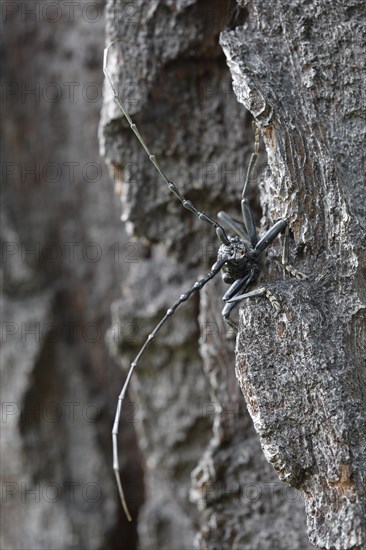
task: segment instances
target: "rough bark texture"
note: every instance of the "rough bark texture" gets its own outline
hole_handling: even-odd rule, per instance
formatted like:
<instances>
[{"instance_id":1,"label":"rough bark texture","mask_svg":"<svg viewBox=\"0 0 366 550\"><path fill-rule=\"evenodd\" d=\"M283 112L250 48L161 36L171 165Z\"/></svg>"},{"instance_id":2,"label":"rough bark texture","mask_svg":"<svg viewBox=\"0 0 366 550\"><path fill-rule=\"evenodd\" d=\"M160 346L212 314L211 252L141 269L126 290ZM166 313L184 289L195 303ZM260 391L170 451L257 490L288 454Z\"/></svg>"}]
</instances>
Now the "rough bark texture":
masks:
<instances>
[{"instance_id":1,"label":"rough bark texture","mask_svg":"<svg viewBox=\"0 0 366 550\"><path fill-rule=\"evenodd\" d=\"M189 1L185 2L137 2L132 15L127 1L107 2L107 41L120 36L125 41L115 45L110 58L110 70L132 116L166 172L192 201L212 215L222 208L239 218L241 188L252 145L251 119L230 91L230 76L218 44L220 30L230 27L221 37L239 100L244 101L263 130L271 171L251 188L251 201L263 230L279 216L286 216L295 235L290 247L296 265L311 274L309 284L287 280L273 285L286 311L296 302L291 321L275 317L265 300L256 300L242 308L241 322L248 325L238 340L238 376L252 413L264 409L267 432L259 432L266 452L263 437L275 437L283 422L287 430L286 457L274 464L276 470L294 461L293 477L282 475L284 480L302 490L307 479L308 505L311 501L312 482L322 484L324 476L299 475L295 452L304 460L310 451L303 444L309 414L301 413L295 383L306 387L300 376L308 367L313 386L327 380L325 371L333 373L319 357L327 355L344 329L362 321L359 300L347 284L362 274L355 249L343 245L351 239L360 251L360 230L354 230L362 209L351 210L337 179L337 170L345 170L347 157L342 157L343 169L332 162L334 142L326 141L329 94L336 94L333 75L329 72L326 89L312 91L312 79L320 70L312 57L305 66L309 99L299 98L302 66L286 42L296 41L301 14L320 26L322 19L309 15L305 6L274 10L272 4L250 4L230 20L227 16L235 3ZM179 311L140 362L133 385L129 419L134 419L146 462L147 499L139 519L140 548L308 548L302 494L281 482L265 459L234 378L234 342L220 318L224 286L219 279ZM212 264L217 246L213 233L182 208L157 176L107 91L101 129L102 151L114 169L122 194L123 213L131 234L146 238L146 257L135 266L113 311L117 324L131 323L131 334L122 334L116 351L126 368L148 333L175 298ZM332 448L338 454L344 424L357 436L345 414L346 402L356 424L361 417L355 394L347 403L346 394L351 391L349 373L345 379L334 370L334 385L328 382L309 407L323 419L318 430L328 429L329 442L323 445L325 463ZM331 506L325 483L309 524L312 541L324 547L344 544L347 530L357 527L357 508L361 501L361 465L357 470L357 457L352 459L352 475L347 482L354 487L355 503L346 491L341 506L353 507L349 528L345 521L334 540L335 522L323 533ZM360 125L353 132L353 123L332 119L332 133L338 137L337 145L357 162ZM282 280L278 248L273 245L266 262L265 281ZM356 348L362 361L362 336L359 331L357 343L342 341L350 370ZM361 192L355 179L360 167L347 174L351 199ZM294 427L280 415L285 403L290 402ZM321 410L327 396L333 396L334 416ZM349 82L349 97L342 92L342 101L357 95L357 85ZM329 481L329 492L337 489L337 467ZM197 508L188 502L189 473L193 468L190 498ZM251 386L245 379L250 365L254 380ZM318 356L311 367L301 357ZM268 368L284 369L270 378ZM348 46L357 57L357 42ZM317 45L319 29L310 38ZM286 351L293 353L290 369ZM335 370L341 359L333 354ZM262 416L253 415L257 427ZM267 391L258 395L260 383ZM321 105L313 106L318 93ZM348 77L358 79L356 69ZM337 323L338 307L343 323ZM318 513L324 512L323 528ZM308 45L303 54L312 55Z\"/></svg>"},{"instance_id":2,"label":"rough bark texture","mask_svg":"<svg viewBox=\"0 0 366 550\"><path fill-rule=\"evenodd\" d=\"M305 526L304 495L311 541L322 549L365 548L365 241L362 140L364 135L361 77L361 2L237 2L242 7L230 17L235 2L192 0L107 1L107 40L120 36L125 40L113 48L109 67L134 118L168 174L191 200L212 215L222 208L239 218L241 188L252 145L251 115L237 101L230 84L262 129L270 169L251 187L251 202L263 231L278 217L287 216L294 236L290 247L295 265L310 274L309 282L283 281L276 244L268 251L264 277L284 307L277 318L263 298L242 305L235 380L235 341L221 320L223 285L219 277L181 308L144 356L136 375L120 432L123 481L135 522L128 526L118 506L112 472L110 429L122 375L107 355L103 335L110 323L110 303L114 300L108 346L125 368L166 308L213 264L218 244L212 231L180 206L156 175L106 90L100 134L101 145L121 197L129 243L121 232L120 208L105 169L100 178L82 169L98 160L96 130L101 102L89 100L87 84L102 85L103 19L85 11L72 16L61 2L62 19L50 11L39 11L40 1L12 3L5 30L8 51L4 71L6 92L2 115L4 175L2 215L3 265L2 400L2 510L1 549L136 548L138 531L140 549L310 549ZM143 495L141 459L145 470L145 505L138 516ZM50 162L61 170L61 177L43 170ZM267 165L263 148L257 174ZM70 83L76 83L74 102L69 98ZM96 262L87 258L96 250L103 252ZM246 409L239 387L243 390L254 425ZM39 82L40 98L31 92ZM134 441L136 429L142 459Z\"/></svg>"},{"instance_id":3,"label":"rough bark texture","mask_svg":"<svg viewBox=\"0 0 366 550\"><path fill-rule=\"evenodd\" d=\"M65 3L60 2L60 12L55 11L55 2L1 2L1 11L5 25L2 35L7 50L2 69L2 209L1 214L2 260L1 423L1 548L9 550L135 548L136 526L128 526L119 510L111 464L111 425L121 377L105 346L104 335L110 324L110 303L120 295L119 285L129 265L124 259L129 251L123 248L127 243L120 220L120 210L109 175L99 154L97 134L103 82L102 55L104 44L103 4L92 3L100 10L82 14L80 2L71 15ZM128 451L129 478L142 476L132 430L125 429L121 436ZM135 490L135 514L142 497L142 482ZM117 257L115 243L119 243L121 256Z\"/></svg>"},{"instance_id":4,"label":"rough bark texture","mask_svg":"<svg viewBox=\"0 0 366 550\"><path fill-rule=\"evenodd\" d=\"M286 215L294 234L297 249L296 264L310 275L308 283L286 281L273 284L273 290L281 300L283 311L277 318L263 300L243 305L240 312L241 328L237 344L237 376L267 459L271 462L281 479L304 492L309 538L319 548L353 549L366 547L366 501L365 406L366 396L365 359L366 339L365 322L365 195L363 182L364 104L362 100L364 29L361 24L364 13L364 2L337 3L315 0L307 2L277 2L275 11L267 1L248 4L249 16L245 25L224 33L220 39L233 77L235 92L238 98L255 116L264 136L271 173L261 200L269 221Z\"/></svg>"}]
</instances>

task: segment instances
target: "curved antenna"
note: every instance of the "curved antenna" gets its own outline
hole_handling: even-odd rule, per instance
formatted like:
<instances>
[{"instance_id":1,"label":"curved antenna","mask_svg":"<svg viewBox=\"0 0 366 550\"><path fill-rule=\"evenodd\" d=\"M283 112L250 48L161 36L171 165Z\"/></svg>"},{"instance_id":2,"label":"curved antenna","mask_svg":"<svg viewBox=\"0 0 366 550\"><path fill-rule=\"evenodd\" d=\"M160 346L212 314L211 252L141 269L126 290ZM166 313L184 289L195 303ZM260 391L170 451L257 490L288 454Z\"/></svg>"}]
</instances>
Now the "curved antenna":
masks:
<instances>
[{"instance_id":1,"label":"curved antenna","mask_svg":"<svg viewBox=\"0 0 366 550\"><path fill-rule=\"evenodd\" d=\"M253 126L255 133L255 139L254 150L251 156L242 192L241 207L243 220L246 231L249 237L250 242L253 248L255 247L258 241L256 227L252 211L249 206L248 201L246 197L247 188L253 172L255 167L256 162L258 157L259 147L259 142L260 136L258 128L253 121Z\"/></svg>"},{"instance_id":2,"label":"curved antenna","mask_svg":"<svg viewBox=\"0 0 366 550\"><path fill-rule=\"evenodd\" d=\"M224 211L219 211L217 216L221 222L225 225L230 228L233 233L237 235L243 240L249 244L250 244L249 237L246 232L242 224L233 218L228 214Z\"/></svg>"},{"instance_id":3,"label":"curved antenna","mask_svg":"<svg viewBox=\"0 0 366 550\"><path fill-rule=\"evenodd\" d=\"M147 145L140 132L127 111L118 94L113 83L108 70L108 55L110 47L115 43L123 40L118 38L113 41L105 48L104 53L103 71L113 94L115 101L128 122L131 129L133 131L148 157L161 177L168 186L169 190L178 198L184 207L197 216L199 220L207 223L214 227L217 235L221 242L227 245L231 243L230 242L224 229L220 224L211 218L204 212L197 209L192 202L186 199L180 192L173 181L169 180L161 168L154 154L152 154Z\"/></svg>"},{"instance_id":4,"label":"curved antenna","mask_svg":"<svg viewBox=\"0 0 366 550\"><path fill-rule=\"evenodd\" d=\"M126 502L122 486L120 475L117 440L119 431L119 427L123 403L132 375L142 355L155 336L170 316L172 316L181 303L185 302L193 293L199 290L204 286L219 273L225 263L232 258L228 257L215 263L209 273L204 277L195 282L193 286L188 291L181 295L177 301L169 308L164 316L149 335L140 350L131 364L125 381L119 396L112 433L113 453L113 469L115 474L118 490L122 505L128 521L132 521L132 519Z\"/></svg>"}]
</instances>

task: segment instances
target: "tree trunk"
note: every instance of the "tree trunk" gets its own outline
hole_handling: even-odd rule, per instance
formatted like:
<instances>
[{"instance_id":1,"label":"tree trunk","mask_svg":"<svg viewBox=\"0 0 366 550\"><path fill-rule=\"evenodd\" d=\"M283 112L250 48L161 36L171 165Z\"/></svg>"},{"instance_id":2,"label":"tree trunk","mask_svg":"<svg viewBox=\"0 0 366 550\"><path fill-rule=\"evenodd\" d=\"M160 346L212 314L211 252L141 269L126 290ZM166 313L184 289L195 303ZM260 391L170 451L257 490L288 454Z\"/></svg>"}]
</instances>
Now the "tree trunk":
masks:
<instances>
[{"instance_id":1,"label":"tree trunk","mask_svg":"<svg viewBox=\"0 0 366 550\"><path fill-rule=\"evenodd\" d=\"M246 25L223 33L221 40L233 78L235 95L253 114L264 135L271 175L266 181L262 202L269 220L286 216L293 231L297 264L310 275L307 284L287 280L270 286L282 302L282 312L277 318L263 300L243 305L240 312L241 327L237 343L237 375L265 455L283 481L304 492L309 538L319 548L353 549L366 547L365 362L365 199L362 181L362 142L365 132L362 110L362 49L364 4L360 2L344 5L314 0L306 3L281 2L274 7L266 2L254 2L250 7ZM275 268L267 271L274 276Z\"/></svg>"},{"instance_id":2,"label":"tree trunk","mask_svg":"<svg viewBox=\"0 0 366 550\"><path fill-rule=\"evenodd\" d=\"M115 549L136 547L136 526L127 524L119 512L111 460L111 429L120 380L119 373L105 346L105 333L110 325L110 305L120 294L120 281L129 266L123 260L129 252L120 219L119 207L108 172L98 152L97 130L101 107L103 76L104 19L102 2L75 2L74 10L68 2L21 1L1 2L1 9L6 56L2 68L1 130L2 168L1 238L2 256L1 407L1 549L6 550ZM127 478L140 477L140 483L135 492L136 510L142 498L141 470L133 430L128 428L120 435L129 454Z\"/></svg>"},{"instance_id":3,"label":"tree trunk","mask_svg":"<svg viewBox=\"0 0 366 550\"><path fill-rule=\"evenodd\" d=\"M320 548L361 548L364 544L364 481L362 447L365 392L364 388L365 324L361 295L364 288L364 235L365 215L361 200L361 141L364 134L360 107L361 1L347 6L325 2L240 2L241 8L228 17L235 3L190 1L171 3L160 1L131 3L111 0L107 4L107 41L122 37L112 48L109 69L135 122L167 174L199 208L214 216L219 209L240 216L240 194L253 140L250 114L237 102L229 87L232 76L236 97L245 105L262 131L270 169L251 187L251 202L263 232L274 220L285 216L292 231L291 254L296 267L309 274L307 283L282 277L279 245L269 248L263 278L281 302L282 312L276 317L264 298L245 302L240 309L240 331L237 343L237 377L245 397L258 437L246 411L234 374L234 342L221 319L223 285L219 279L182 307L142 359L134 377L133 402L126 419L134 422L146 461L147 500L138 521L141 548L171 547L178 548L309 548L301 492L305 495L309 539ZM214 262L217 243L213 232L184 210L157 175L107 90L101 129L101 144L122 193L123 214L131 235L145 239L144 257L139 256L114 310L115 322L132 330L121 333L117 352L126 367L167 307ZM218 46L219 32L226 28L220 39L232 75ZM135 480L131 479L127 497L133 499ZM264 150L256 174L265 167Z\"/></svg>"}]
</instances>

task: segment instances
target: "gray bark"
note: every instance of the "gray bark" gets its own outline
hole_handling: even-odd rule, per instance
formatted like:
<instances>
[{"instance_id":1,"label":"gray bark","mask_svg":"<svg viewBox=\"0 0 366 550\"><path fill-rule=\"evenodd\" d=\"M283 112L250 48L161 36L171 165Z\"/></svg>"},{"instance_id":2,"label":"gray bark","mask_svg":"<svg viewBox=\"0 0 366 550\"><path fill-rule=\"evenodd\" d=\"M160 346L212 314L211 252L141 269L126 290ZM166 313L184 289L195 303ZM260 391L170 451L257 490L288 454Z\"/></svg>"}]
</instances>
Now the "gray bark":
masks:
<instances>
[{"instance_id":1,"label":"gray bark","mask_svg":"<svg viewBox=\"0 0 366 550\"><path fill-rule=\"evenodd\" d=\"M223 34L221 40L233 78L236 96L255 116L263 132L271 171L262 200L270 219L286 216L294 233L297 250L297 264L310 275L309 282L301 284L287 280L273 285L273 290L281 299L283 311L276 319L264 301L244 304L240 311L241 327L236 349L237 377L246 400L265 455L283 481L304 492L309 538L318 548L366 548L365 419L366 382L365 373L365 196L362 181L362 144L365 136L362 97L364 31L361 24L365 6L360 1L344 4L314 1L306 3L306 13L300 3L277 3L275 12L267 2L256 2L250 6L250 15L245 26ZM269 274L275 278L276 269L269 269Z\"/></svg>"},{"instance_id":2,"label":"gray bark","mask_svg":"<svg viewBox=\"0 0 366 550\"><path fill-rule=\"evenodd\" d=\"M320 548L362 548L365 544L364 416L365 408L364 226L365 222L361 145L364 134L361 85L362 2L342 3L314 2L244 2L220 40L230 69L236 95L254 117L263 134L269 169L251 189L251 201L263 231L279 217L287 218L292 232L291 255L296 267L309 274L309 281L301 283L282 276L279 243L268 250L263 279L278 297L284 309L277 318L264 298L246 302L240 309L241 328L236 349L237 377L259 436L254 431L233 377L234 347L220 318L222 287L220 280L201 293L201 297L177 313L172 324L144 357L136 374L133 398L144 411L136 424L146 460L147 498L139 523L141 549L160 545L177 548L302 548L310 547L304 529L303 493L310 541ZM222 208L237 217L244 169L247 164L253 138L248 114L228 91L230 79L217 43L219 33L227 24L228 4L216 2L136 2L136 20L126 18L127 2L107 3L107 39L123 36L125 43L117 45L109 66L122 94L130 81L129 110L165 171L188 197L211 215ZM122 171L123 209L131 233L145 238L152 255L139 264L116 310L116 320L135 323L133 345L123 337L118 351L125 366L170 302L213 262L216 242L212 232L183 209L159 179L108 94L102 124L102 149L111 164ZM198 510L188 504L186 483L194 463L190 496ZM197 415L197 404L211 423ZM273 466L282 483L264 460L264 455ZM197 344L197 327L201 333L199 350ZM203 372L199 370L199 353L203 361ZM262 150L261 169L266 165ZM171 422L168 433L163 422Z\"/></svg>"},{"instance_id":3,"label":"gray bark","mask_svg":"<svg viewBox=\"0 0 366 550\"><path fill-rule=\"evenodd\" d=\"M2 67L2 167L1 243L2 247L1 436L1 548L14 550L121 548L121 543L132 549L136 542L136 527L128 525L119 512L111 463L111 428L120 375L105 346L104 335L110 324L110 303L119 296L120 281L128 267L122 260L127 242L120 220L120 210L108 172L98 152L97 130L101 105L104 28L103 5L98 3L99 11L81 12L84 2L75 7L74 17L64 2L59 2L60 12L55 12L55 2L1 2L1 12L5 22L2 34L6 52ZM142 475L132 429L127 428L121 435L129 452L127 478ZM141 483L135 492L135 510L142 498ZM121 254L117 260L115 243L119 243Z\"/></svg>"}]
</instances>

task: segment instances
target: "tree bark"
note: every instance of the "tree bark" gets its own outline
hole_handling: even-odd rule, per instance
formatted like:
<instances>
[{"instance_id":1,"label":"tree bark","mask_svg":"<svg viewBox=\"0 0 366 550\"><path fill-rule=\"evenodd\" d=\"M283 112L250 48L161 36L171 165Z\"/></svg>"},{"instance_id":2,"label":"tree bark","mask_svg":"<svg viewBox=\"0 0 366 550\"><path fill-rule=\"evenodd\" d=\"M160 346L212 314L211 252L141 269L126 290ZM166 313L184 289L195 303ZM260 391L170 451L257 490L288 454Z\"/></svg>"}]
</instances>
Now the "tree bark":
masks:
<instances>
[{"instance_id":1,"label":"tree bark","mask_svg":"<svg viewBox=\"0 0 366 550\"><path fill-rule=\"evenodd\" d=\"M130 264L123 262L130 250L124 248L128 243L120 221L119 207L108 172L98 152L97 128L100 114L103 82L102 61L104 42L103 2L76 2L72 9L69 2L19 1L0 3L3 26L2 38L6 47L2 66L1 141L2 165L1 242L2 253L1 412L1 549L37 550L120 548L136 548L136 526L127 522L120 513L111 463L111 429L121 376L105 346L104 335L110 324L110 305L120 294L119 284ZM120 436L129 454L127 478L140 478L132 508L137 509L142 498L142 472L132 426L128 426Z\"/></svg>"},{"instance_id":2,"label":"tree bark","mask_svg":"<svg viewBox=\"0 0 366 550\"><path fill-rule=\"evenodd\" d=\"M282 311L277 318L264 298L246 302L240 309L240 332L237 342L237 376L260 438L255 433L235 383L233 343L220 317L224 287L219 279L175 314L173 321L141 361L137 370L133 393L139 413L135 423L146 460L147 500L139 520L140 548L161 546L211 548L310 548L305 532L303 504L297 489L304 493L310 541L321 548L361 548L364 543L364 420L365 384L364 245L365 214L361 202L361 140L364 134L360 104L361 2L345 6L324 1L271 3L265 2L238 2L238 10L227 18L234 3L189 1L176 3L138 1L133 15L125 1L107 2L107 41L122 37L111 53L110 70L132 116L169 177L201 209L213 215L221 208L239 218L242 183L252 146L251 118L230 93L230 77L217 44L220 37L233 80L236 97L249 111L262 131L270 169L251 187L251 202L263 231L278 218L286 217L292 232L291 253L295 266L310 275L306 283L282 277L279 245L274 244L268 251L263 278L282 303ZM119 178L124 215L132 235L145 239L149 256L138 263L115 310L116 321L133 325L133 337L122 335L117 352L126 366L165 310L214 260L217 244L213 233L182 208L158 177L107 91L101 129L102 150ZM188 503L189 472L193 469L190 499L197 504L198 511ZM258 442L281 480L263 459ZM266 166L263 150L257 173Z\"/></svg>"},{"instance_id":3,"label":"tree bark","mask_svg":"<svg viewBox=\"0 0 366 550\"><path fill-rule=\"evenodd\" d=\"M366 548L365 423L366 380L365 375L366 322L365 311L365 197L362 181L362 143L365 133L363 118L362 90L364 33L361 24L364 6L361 2L343 4L314 0L306 3L280 2L273 6L261 1L248 4L249 16L245 25L223 33L220 39L233 77L235 95L253 114L264 135L271 175L266 181L262 201L268 221L285 216L294 234L294 256L297 266L309 274L309 282L303 283L288 280L270 285L282 303L282 313L275 318L270 306L262 300L243 304L240 311L241 326L236 349L236 373L266 457L283 481L304 492L309 538L318 548L351 549ZM267 271L275 277L275 269L271 267Z\"/></svg>"}]
</instances>

